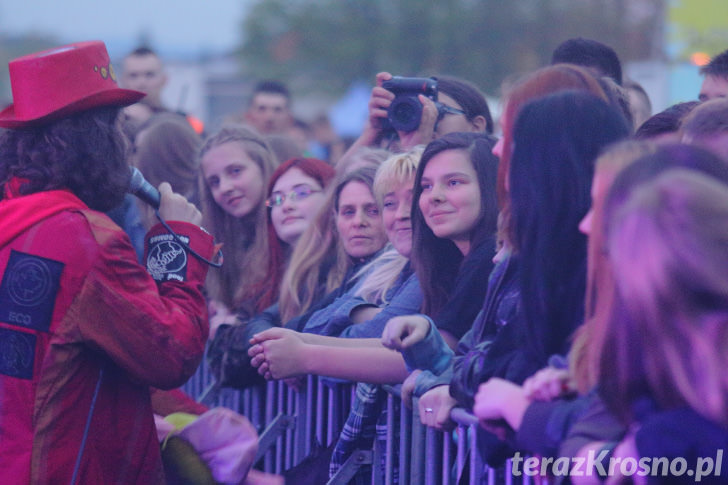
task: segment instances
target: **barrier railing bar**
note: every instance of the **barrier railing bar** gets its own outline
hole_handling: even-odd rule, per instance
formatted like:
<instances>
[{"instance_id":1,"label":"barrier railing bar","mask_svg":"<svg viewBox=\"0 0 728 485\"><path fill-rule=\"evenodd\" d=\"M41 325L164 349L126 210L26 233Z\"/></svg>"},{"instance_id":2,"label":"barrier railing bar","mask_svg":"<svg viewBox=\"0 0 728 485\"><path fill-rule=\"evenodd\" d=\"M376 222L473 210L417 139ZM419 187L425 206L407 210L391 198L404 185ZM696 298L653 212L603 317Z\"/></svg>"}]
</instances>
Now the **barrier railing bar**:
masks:
<instances>
[{"instance_id":1,"label":"barrier railing bar","mask_svg":"<svg viewBox=\"0 0 728 485\"><path fill-rule=\"evenodd\" d=\"M293 451L294 445L293 435L294 430L292 426L286 430L285 437L285 469L290 469L293 465ZM288 415L295 416L297 415L294 405L296 392L292 389L288 389L287 396L287 406L286 410Z\"/></svg>"},{"instance_id":2,"label":"barrier railing bar","mask_svg":"<svg viewBox=\"0 0 728 485\"><path fill-rule=\"evenodd\" d=\"M467 456L467 445L468 427L462 425L458 423L457 432L457 452L456 463L457 477L461 476L465 467Z\"/></svg>"},{"instance_id":3,"label":"barrier railing bar","mask_svg":"<svg viewBox=\"0 0 728 485\"><path fill-rule=\"evenodd\" d=\"M450 485L451 481L452 464L451 461L451 451L452 437L451 433L445 432L442 438L442 457L441 461L442 467L442 478L441 483L444 485Z\"/></svg>"},{"instance_id":4,"label":"barrier railing bar","mask_svg":"<svg viewBox=\"0 0 728 485\"><path fill-rule=\"evenodd\" d=\"M418 411L418 399L413 398L412 423L411 454L410 483L425 483L424 468L424 459L426 439L424 426L421 423Z\"/></svg>"},{"instance_id":5,"label":"barrier railing bar","mask_svg":"<svg viewBox=\"0 0 728 485\"><path fill-rule=\"evenodd\" d=\"M314 399L315 393L313 391L315 385L314 380L314 376L308 375L306 381L306 397L305 404L306 402L305 419L305 436L302 459L311 453L314 436L313 425L314 409Z\"/></svg>"},{"instance_id":6,"label":"barrier railing bar","mask_svg":"<svg viewBox=\"0 0 728 485\"><path fill-rule=\"evenodd\" d=\"M327 435L326 433L327 439L326 444L327 446L333 442L334 438L333 433L335 418L335 408L336 408L334 392L332 388L328 386L324 386L326 390L328 399L327 428L326 427Z\"/></svg>"},{"instance_id":7,"label":"barrier railing bar","mask_svg":"<svg viewBox=\"0 0 728 485\"><path fill-rule=\"evenodd\" d=\"M385 466L385 478L384 476L385 485L392 485L394 481L394 468L393 464L394 448L394 442L395 434L394 430L396 419L395 415L394 402L395 396L388 394L387 397L387 432Z\"/></svg>"},{"instance_id":8,"label":"barrier railing bar","mask_svg":"<svg viewBox=\"0 0 728 485\"><path fill-rule=\"evenodd\" d=\"M370 481L371 485L383 485L383 471L381 467L383 461L388 459L386 448L387 444L382 444L377 433L375 432L372 449L373 453L372 456L371 477Z\"/></svg>"},{"instance_id":9,"label":"barrier railing bar","mask_svg":"<svg viewBox=\"0 0 728 485\"><path fill-rule=\"evenodd\" d=\"M278 474L282 473L283 469L283 438L281 434L276 441L275 460L275 473ZM285 399L285 384L281 381L277 381L277 408L279 412L284 409Z\"/></svg>"},{"instance_id":10,"label":"barrier railing bar","mask_svg":"<svg viewBox=\"0 0 728 485\"><path fill-rule=\"evenodd\" d=\"M324 446L325 448L328 444L324 438L324 421L323 417L324 409L324 387L323 382L319 379L316 386L317 390L317 400L316 423L316 436L320 444Z\"/></svg>"},{"instance_id":11,"label":"barrier railing bar","mask_svg":"<svg viewBox=\"0 0 728 485\"><path fill-rule=\"evenodd\" d=\"M266 417L266 422L270 423L275 415L275 409L274 411L276 397L277 383L270 381L266 383L266 409L265 413ZM272 473L275 468L274 455L272 451L266 455L264 463L264 470L269 473Z\"/></svg>"},{"instance_id":12,"label":"barrier railing bar","mask_svg":"<svg viewBox=\"0 0 728 485\"><path fill-rule=\"evenodd\" d=\"M258 451L254 460L254 463L258 462L267 452L276 440L280 439L282 433L296 424L293 417L282 414L277 415L263 432L259 434L258 445Z\"/></svg>"},{"instance_id":13,"label":"barrier railing bar","mask_svg":"<svg viewBox=\"0 0 728 485\"><path fill-rule=\"evenodd\" d=\"M311 420L308 414L310 408L307 406L308 396L312 393L306 392L309 387L304 387L301 391L295 393L296 400L295 407L296 425L293 440L294 451L293 462L294 465L300 462L307 455L306 448L306 439L311 435L309 434Z\"/></svg>"},{"instance_id":14,"label":"barrier railing bar","mask_svg":"<svg viewBox=\"0 0 728 485\"><path fill-rule=\"evenodd\" d=\"M425 430L425 454L424 458L425 472L425 485L437 485L439 482L438 477L437 460L433 458L438 457L439 439L442 434L433 428L422 426Z\"/></svg>"},{"instance_id":15,"label":"barrier railing bar","mask_svg":"<svg viewBox=\"0 0 728 485\"><path fill-rule=\"evenodd\" d=\"M258 452L255 463L267 472L279 473L299 463L310 454L316 438L324 448L336 440L356 394L355 386L307 375L305 387L297 391L282 382L271 382L241 391L219 388L204 364L182 389L193 395L196 390L207 405L225 406L243 413L258 430L268 424L260 435ZM533 485L534 480L527 476L516 478L512 476L511 460L498 470L485 466L477 449L477 434L479 427L477 418L461 408L452 409L451 418L457 423L456 435L440 432L422 425L418 414L416 398L413 411L402 404L399 387L383 386L387 392L387 419L386 440L376 439L374 448L353 454L346 473L353 477L360 466L372 465L372 485L400 483L404 484L437 484L449 485L459 481L469 459L469 484Z\"/></svg>"},{"instance_id":16,"label":"barrier railing bar","mask_svg":"<svg viewBox=\"0 0 728 485\"><path fill-rule=\"evenodd\" d=\"M372 464L372 450L356 450L344 463L339 470L326 484L329 485L347 484L355 475L361 466Z\"/></svg>"},{"instance_id":17,"label":"barrier railing bar","mask_svg":"<svg viewBox=\"0 0 728 485\"><path fill-rule=\"evenodd\" d=\"M411 454L406 452L406 451L411 449L411 441L413 421L413 414L404 404L400 406L400 451L399 474L400 483L404 484L409 483L410 476ZM400 452L405 449L404 453Z\"/></svg>"}]
</instances>

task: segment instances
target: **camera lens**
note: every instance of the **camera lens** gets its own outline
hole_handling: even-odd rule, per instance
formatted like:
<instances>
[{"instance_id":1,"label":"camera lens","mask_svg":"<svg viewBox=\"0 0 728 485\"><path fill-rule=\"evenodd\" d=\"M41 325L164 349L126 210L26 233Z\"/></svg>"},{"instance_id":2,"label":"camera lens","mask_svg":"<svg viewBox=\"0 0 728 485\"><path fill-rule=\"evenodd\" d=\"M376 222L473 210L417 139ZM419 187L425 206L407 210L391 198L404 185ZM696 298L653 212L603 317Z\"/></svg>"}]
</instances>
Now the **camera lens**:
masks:
<instances>
[{"instance_id":1,"label":"camera lens","mask_svg":"<svg viewBox=\"0 0 728 485\"><path fill-rule=\"evenodd\" d=\"M410 132L416 130L420 123L422 110L422 106L419 100L415 97L403 96L397 96L388 109L388 118L393 128L399 131Z\"/></svg>"}]
</instances>

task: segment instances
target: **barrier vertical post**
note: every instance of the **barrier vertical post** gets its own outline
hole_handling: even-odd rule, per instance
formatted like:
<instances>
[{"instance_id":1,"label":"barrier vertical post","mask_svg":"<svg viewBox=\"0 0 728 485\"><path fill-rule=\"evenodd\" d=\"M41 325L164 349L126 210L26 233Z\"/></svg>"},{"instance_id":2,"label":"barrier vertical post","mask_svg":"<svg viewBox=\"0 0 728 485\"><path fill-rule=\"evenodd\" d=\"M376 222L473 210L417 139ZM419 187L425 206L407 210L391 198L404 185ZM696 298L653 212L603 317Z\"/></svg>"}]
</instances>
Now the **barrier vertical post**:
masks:
<instances>
[{"instance_id":1,"label":"barrier vertical post","mask_svg":"<svg viewBox=\"0 0 728 485\"><path fill-rule=\"evenodd\" d=\"M266 407L265 415L266 423L271 423L275 416L275 408L277 383L272 381L266 382L266 399L265 403ZM274 457L272 451L265 454L264 465L264 470L269 473L273 473L275 466Z\"/></svg>"},{"instance_id":2,"label":"barrier vertical post","mask_svg":"<svg viewBox=\"0 0 728 485\"><path fill-rule=\"evenodd\" d=\"M411 448L410 483L425 483L424 465L425 445L426 442L425 429L421 422L418 410L418 398L413 398Z\"/></svg>"}]
</instances>

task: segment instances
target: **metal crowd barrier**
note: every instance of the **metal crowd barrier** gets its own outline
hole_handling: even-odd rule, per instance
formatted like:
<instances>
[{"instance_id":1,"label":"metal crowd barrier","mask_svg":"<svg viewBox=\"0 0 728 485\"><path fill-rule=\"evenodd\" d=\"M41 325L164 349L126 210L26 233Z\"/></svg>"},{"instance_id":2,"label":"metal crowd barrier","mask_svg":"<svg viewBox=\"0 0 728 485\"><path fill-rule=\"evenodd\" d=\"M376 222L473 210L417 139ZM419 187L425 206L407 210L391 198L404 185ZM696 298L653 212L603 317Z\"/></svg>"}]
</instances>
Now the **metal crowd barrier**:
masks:
<instances>
[{"instance_id":1,"label":"metal crowd barrier","mask_svg":"<svg viewBox=\"0 0 728 485\"><path fill-rule=\"evenodd\" d=\"M355 385L309 376L299 381L299 390L295 390L284 382L278 381L241 391L216 388L206 363L204 361L197 372L183 387L184 391L210 407L221 406L228 407L246 416L260 433L259 450L255 467L267 472L279 474L299 463L318 446L326 447L337 440L355 397ZM373 449L356 451L328 483L333 484L346 484L362 466L371 468L372 485L409 484L425 485L484 484L530 484L527 476L511 477L510 459L504 468L494 469L483 464L477 449L476 433L478 425L475 416L458 407L452 411L451 417L457 426L453 432L440 432L421 424L417 411L416 400L411 411L401 401L398 388L383 386L387 393L387 407L386 438L383 443L375 438ZM459 479L465 470L468 474L467 478Z\"/></svg>"}]
</instances>

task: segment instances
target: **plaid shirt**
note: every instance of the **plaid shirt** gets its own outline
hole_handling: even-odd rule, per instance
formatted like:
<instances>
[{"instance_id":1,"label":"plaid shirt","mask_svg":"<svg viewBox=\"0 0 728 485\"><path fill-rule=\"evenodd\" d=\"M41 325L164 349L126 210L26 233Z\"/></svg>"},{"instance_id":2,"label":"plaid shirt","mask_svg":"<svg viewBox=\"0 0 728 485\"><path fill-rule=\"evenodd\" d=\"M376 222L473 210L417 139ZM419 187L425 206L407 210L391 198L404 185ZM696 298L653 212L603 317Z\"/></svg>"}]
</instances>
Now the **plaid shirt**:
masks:
<instances>
[{"instance_id":1,"label":"plaid shirt","mask_svg":"<svg viewBox=\"0 0 728 485\"><path fill-rule=\"evenodd\" d=\"M356 389L356 398L333 451L329 472L330 477L335 475L355 450L372 450L376 438L378 448L386 452L387 415L387 392L379 385L363 383L358 383ZM362 485L372 483L371 477L372 469L363 466L358 472L350 483ZM385 467L386 454L382 453L380 463L373 464L377 473L383 476ZM393 465L395 474L393 483L398 483L398 465L396 461L398 454L395 453ZM395 417L399 416L398 409L395 409ZM395 425L395 431L399 432L399 426Z\"/></svg>"}]
</instances>

